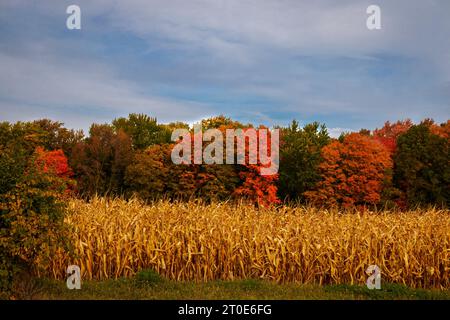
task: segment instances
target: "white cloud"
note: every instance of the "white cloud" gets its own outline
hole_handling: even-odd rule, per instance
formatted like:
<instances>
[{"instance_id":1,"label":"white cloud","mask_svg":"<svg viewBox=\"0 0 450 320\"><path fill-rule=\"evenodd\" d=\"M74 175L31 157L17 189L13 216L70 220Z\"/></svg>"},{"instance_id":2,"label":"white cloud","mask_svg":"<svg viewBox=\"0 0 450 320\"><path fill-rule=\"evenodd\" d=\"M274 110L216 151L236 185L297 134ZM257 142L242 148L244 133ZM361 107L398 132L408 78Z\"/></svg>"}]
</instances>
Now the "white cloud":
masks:
<instances>
[{"instance_id":1,"label":"white cloud","mask_svg":"<svg viewBox=\"0 0 450 320\"><path fill-rule=\"evenodd\" d=\"M329 128L327 129L329 134L332 138L337 138L343 133L347 133L354 132L355 130L347 128Z\"/></svg>"},{"instance_id":2,"label":"white cloud","mask_svg":"<svg viewBox=\"0 0 450 320\"><path fill-rule=\"evenodd\" d=\"M5 112L10 115L18 109L33 114L33 108L39 109L45 113L41 108L48 107L48 111L56 109L64 109L75 110L79 108L94 108L98 113L108 114L110 120L117 115L125 115L129 112L144 112L156 117L161 121L170 121L178 119L189 119L201 116L209 107L195 102L183 101L178 101L146 93L136 84L126 80L121 79L108 66L90 61L79 61L48 56L41 54L34 60L30 60L29 57L11 56L0 53L0 84L0 96L3 101L0 109L5 117ZM58 114L65 114L62 110Z\"/></svg>"},{"instance_id":3,"label":"white cloud","mask_svg":"<svg viewBox=\"0 0 450 320\"><path fill-rule=\"evenodd\" d=\"M254 46L264 46L270 48L281 48L304 54L339 54L353 56L363 56L385 51L395 54L401 54L436 57L441 55L433 50L434 45L450 49L448 41L444 42L450 30L450 21L446 18L450 8L450 3L444 0L428 2L416 1L378 1L382 11L383 30L374 32L366 29L366 8L373 2L368 0L319 1L237 0L216 1L202 0L185 1L181 0L130 0L128 1L116 1L111 12L113 23L121 30L125 29L140 35L144 38L157 34L168 39L195 46L209 47L213 52L220 53L222 48L210 39L212 35L218 42L220 36L222 41L241 41ZM429 44L424 47L417 42Z\"/></svg>"}]
</instances>

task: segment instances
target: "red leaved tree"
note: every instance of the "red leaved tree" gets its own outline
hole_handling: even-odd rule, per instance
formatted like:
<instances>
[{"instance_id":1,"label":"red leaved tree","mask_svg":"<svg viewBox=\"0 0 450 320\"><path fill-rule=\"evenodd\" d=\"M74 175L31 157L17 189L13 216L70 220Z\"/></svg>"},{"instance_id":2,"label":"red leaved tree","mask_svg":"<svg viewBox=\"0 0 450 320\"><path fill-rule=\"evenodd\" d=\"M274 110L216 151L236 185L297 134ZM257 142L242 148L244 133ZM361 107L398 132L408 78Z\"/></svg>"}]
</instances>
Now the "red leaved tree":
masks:
<instances>
[{"instance_id":1,"label":"red leaved tree","mask_svg":"<svg viewBox=\"0 0 450 320\"><path fill-rule=\"evenodd\" d=\"M41 170L41 172L51 174L56 176L65 185L66 193L70 193L74 188L75 183L72 179L73 175L73 172L68 163L68 160L64 153L61 149L52 151L47 151L41 147L37 147L35 151L36 160L35 164L38 166L38 170Z\"/></svg>"},{"instance_id":2,"label":"red leaved tree","mask_svg":"<svg viewBox=\"0 0 450 320\"><path fill-rule=\"evenodd\" d=\"M398 121L394 123L390 123L389 121L385 122L384 126L382 128L374 130L373 135L375 139L380 141L390 152L392 156L396 151L397 139L401 134L406 132L413 124L410 118L402 121Z\"/></svg>"}]
</instances>

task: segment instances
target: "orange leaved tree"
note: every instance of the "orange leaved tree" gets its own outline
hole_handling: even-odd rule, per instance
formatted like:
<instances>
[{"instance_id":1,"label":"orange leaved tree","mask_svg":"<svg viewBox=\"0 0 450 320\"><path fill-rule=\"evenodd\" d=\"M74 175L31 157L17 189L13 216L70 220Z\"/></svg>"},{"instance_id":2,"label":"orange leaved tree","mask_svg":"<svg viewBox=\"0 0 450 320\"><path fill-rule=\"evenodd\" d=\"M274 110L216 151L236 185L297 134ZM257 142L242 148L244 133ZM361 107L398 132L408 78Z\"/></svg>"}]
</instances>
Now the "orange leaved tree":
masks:
<instances>
[{"instance_id":1,"label":"orange leaved tree","mask_svg":"<svg viewBox=\"0 0 450 320\"><path fill-rule=\"evenodd\" d=\"M279 176L277 172L278 170L269 175L262 175L262 168L269 168L272 164L270 158L279 157L279 152L277 148L272 149L272 135L265 127L261 126L256 130L256 145L259 147L248 145L245 151L245 164L240 167L239 176L242 182L240 186L235 189L233 195L236 197L241 197L261 206L268 207L272 205L281 203L277 194L277 183ZM267 159L262 160L259 153L258 155L256 164L250 164L250 148L255 149L251 151L255 153L261 148L267 148L267 150L261 150L267 157ZM264 144L260 144L261 135L259 134L263 131L267 133L266 139ZM249 129L247 127L244 132Z\"/></svg>"},{"instance_id":2,"label":"orange leaved tree","mask_svg":"<svg viewBox=\"0 0 450 320\"><path fill-rule=\"evenodd\" d=\"M309 191L305 193L306 198L314 204L328 206L340 206L345 207L374 205L380 202L382 189L385 182L391 178L389 172L392 167L392 162L389 151L378 141L370 137L362 135L358 133L352 133L344 137L342 142L337 140L326 146L322 150L323 161L319 167L321 174L321 180L313 191Z\"/></svg>"}]
</instances>

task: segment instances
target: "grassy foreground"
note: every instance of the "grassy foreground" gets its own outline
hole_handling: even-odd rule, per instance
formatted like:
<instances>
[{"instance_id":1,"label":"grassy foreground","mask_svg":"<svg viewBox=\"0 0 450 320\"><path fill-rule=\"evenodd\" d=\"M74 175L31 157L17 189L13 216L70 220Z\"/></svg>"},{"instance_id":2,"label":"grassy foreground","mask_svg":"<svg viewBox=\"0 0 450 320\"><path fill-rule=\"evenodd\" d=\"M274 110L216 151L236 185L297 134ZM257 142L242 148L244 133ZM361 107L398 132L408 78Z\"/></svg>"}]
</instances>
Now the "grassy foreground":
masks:
<instances>
[{"instance_id":1,"label":"grassy foreground","mask_svg":"<svg viewBox=\"0 0 450 320\"><path fill-rule=\"evenodd\" d=\"M83 281L81 290L68 290L64 281L50 280L43 281L42 286L36 295L24 298L43 299L80 299L84 300L103 299L119 299L123 300L134 299L163 299L183 300L196 299L201 300L205 299L246 300L258 299L281 300L315 300L319 299L326 300L331 299L335 300L348 299L397 299L401 300L410 299L439 299L450 300L450 291L414 289L394 284L383 284L382 290L369 290L365 286L343 285L325 286L292 284L281 284L260 280L214 281L202 283L167 281L149 282L133 278L121 278L116 280L96 281Z\"/></svg>"}]
</instances>

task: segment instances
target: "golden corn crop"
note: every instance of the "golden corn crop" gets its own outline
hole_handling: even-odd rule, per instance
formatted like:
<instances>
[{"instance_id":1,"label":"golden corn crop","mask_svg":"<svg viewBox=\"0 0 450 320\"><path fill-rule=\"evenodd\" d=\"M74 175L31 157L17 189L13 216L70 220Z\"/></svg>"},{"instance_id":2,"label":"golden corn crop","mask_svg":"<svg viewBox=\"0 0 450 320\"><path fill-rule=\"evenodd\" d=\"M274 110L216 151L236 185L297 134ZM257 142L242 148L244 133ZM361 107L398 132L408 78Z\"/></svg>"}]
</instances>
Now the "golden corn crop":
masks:
<instances>
[{"instance_id":1,"label":"golden corn crop","mask_svg":"<svg viewBox=\"0 0 450 320\"><path fill-rule=\"evenodd\" d=\"M53 257L50 272L57 278L65 278L65 270L69 264L80 265L83 279L102 279L132 276L142 268L152 268L169 279L201 281L224 279L261 278L281 282L315 283L322 284L364 284L367 278L365 271L369 265L379 265L383 281L405 284L412 287L433 288L450 288L450 211L431 209L425 211L348 213L307 208L282 207L270 209L263 209L248 205L224 203L203 204L199 202L172 203L163 201L145 204L136 199L127 201L119 199L94 198L90 202L74 199L69 202L66 220L73 228L71 241L75 248L75 256L71 258L67 253L61 251Z\"/></svg>"}]
</instances>

